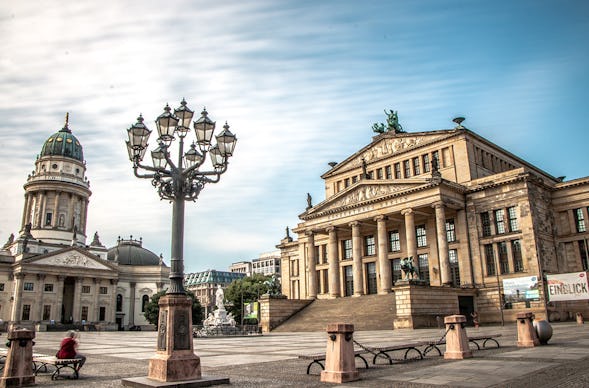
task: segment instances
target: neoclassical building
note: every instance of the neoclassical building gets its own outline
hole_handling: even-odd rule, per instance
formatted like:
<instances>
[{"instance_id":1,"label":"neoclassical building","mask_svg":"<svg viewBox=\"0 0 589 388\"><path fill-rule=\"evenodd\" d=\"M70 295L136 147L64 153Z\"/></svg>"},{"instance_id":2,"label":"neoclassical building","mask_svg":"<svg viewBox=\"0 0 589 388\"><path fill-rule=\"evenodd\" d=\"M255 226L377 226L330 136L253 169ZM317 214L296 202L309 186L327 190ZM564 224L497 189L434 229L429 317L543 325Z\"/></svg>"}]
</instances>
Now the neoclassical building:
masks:
<instances>
[{"instance_id":1,"label":"neoclassical building","mask_svg":"<svg viewBox=\"0 0 589 388\"><path fill-rule=\"evenodd\" d=\"M331 168L321 176L325 184L325 199L315 205L308 197L308 207L299 217L301 222L292 230L296 236L287 235L277 247L281 250L282 290L289 299L324 299L395 293L397 319L395 327L431 326L435 315L478 311L482 322L496 322L515 319L515 313L525 310L550 319L568 319L577 311L589 312L588 301L548 303L544 275L588 271L587 229L589 202L589 177L564 182L564 177L555 177L461 125L460 117L454 129L419 132L388 131L374 136L369 144L339 163L330 163ZM412 257L415 273L409 276L401 269L402 259Z\"/></svg>"},{"instance_id":2,"label":"neoclassical building","mask_svg":"<svg viewBox=\"0 0 589 388\"><path fill-rule=\"evenodd\" d=\"M5 322L31 323L45 325L61 323L88 324L110 329L116 328L123 329L132 326L149 326L141 312L149 298L169 284L169 269L163 262L162 258L142 247L142 240L117 240L117 245L109 249L101 243L96 232L91 243L87 245L86 221L91 193L81 144L72 133L66 116L65 126L46 140L35 162L35 168L24 184L25 194L24 207L19 231L17 237L12 234L0 252L0 318Z\"/></svg>"}]
</instances>

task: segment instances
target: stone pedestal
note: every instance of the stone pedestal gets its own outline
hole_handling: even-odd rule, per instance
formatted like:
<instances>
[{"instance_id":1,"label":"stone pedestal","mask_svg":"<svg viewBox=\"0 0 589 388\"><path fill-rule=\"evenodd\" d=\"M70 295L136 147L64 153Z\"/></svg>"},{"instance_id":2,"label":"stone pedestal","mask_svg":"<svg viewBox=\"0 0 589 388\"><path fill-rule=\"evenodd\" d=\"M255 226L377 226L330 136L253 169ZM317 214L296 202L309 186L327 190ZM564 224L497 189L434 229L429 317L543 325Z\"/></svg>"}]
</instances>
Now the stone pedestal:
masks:
<instances>
[{"instance_id":1,"label":"stone pedestal","mask_svg":"<svg viewBox=\"0 0 589 388\"><path fill-rule=\"evenodd\" d=\"M158 332L156 354L149 360L148 377L144 378L122 379L123 386L146 387L162 387L166 386L185 387L208 386L218 384L229 384L229 378L203 378L201 374L200 358L194 354L192 330L192 301L190 297L180 294L171 294L160 297L159 305Z\"/></svg>"},{"instance_id":2,"label":"stone pedestal","mask_svg":"<svg viewBox=\"0 0 589 388\"><path fill-rule=\"evenodd\" d=\"M353 338L354 327L352 324L338 323L332 323L327 326L328 337L326 351L325 370L321 372L320 382L341 383L353 381L359 379L359 373L355 366L355 362Z\"/></svg>"},{"instance_id":3,"label":"stone pedestal","mask_svg":"<svg viewBox=\"0 0 589 388\"><path fill-rule=\"evenodd\" d=\"M532 347L540 345L540 342L535 329L533 325L533 319L534 315L528 312L524 312L516 314L516 320L518 337L517 344L518 347Z\"/></svg>"},{"instance_id":4,"label":"stone pedestal","mask_svg":"<svg viewBox=\"0 0 589 388\"><path fill-rule=\"evenodd\" d=\"M580 325L584 324L584 319L582 313L578 312L576 314L576 321L578 325Z\"/></svg>"},{"instance_id":5,"label":"stone pedestal","mask_svg":"<svg viewBox=\"0 0 589 388\"><path fill-rule=\"evenodd\" d=\"M8 332L7 336L10 346L7 353L4 369L3 376L0 380L0 387L20 387L35 384L35 377L32 368L32 353L33 340L35 337L35 332L27 329L15 329Z\"/></svg>"},{"instance_id":6,"label":"stone pedestal","mask_svg":"<svg viewBox=\"0 0 589 388\"><path fill-rule=\"evenodd\" d=\"M465 327L466 321L466 317L463 315L451 315L444 318L445 327L447 332L446 337L446 350L444 354L444 359L461 359L474 357L469 347L469 343Z\"/></svg>"}]
</instances>

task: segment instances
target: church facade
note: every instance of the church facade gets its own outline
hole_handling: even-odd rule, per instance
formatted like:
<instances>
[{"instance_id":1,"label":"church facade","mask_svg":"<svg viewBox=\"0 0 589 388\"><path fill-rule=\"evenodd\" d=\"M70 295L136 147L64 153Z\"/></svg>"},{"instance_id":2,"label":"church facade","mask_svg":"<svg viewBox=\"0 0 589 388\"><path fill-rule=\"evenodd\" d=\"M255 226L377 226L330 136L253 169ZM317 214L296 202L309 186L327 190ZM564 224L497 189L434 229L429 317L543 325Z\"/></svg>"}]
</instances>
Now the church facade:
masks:
<instances>
[{"instance_id":1,"label":"church facade","mask_svg":"<svg viewBox=\"0 0 589 388\"><path fill-rule=\"evenodd\" d=\"M25 197L22 219L17 237L12 234L0 252L0 318L5 322L23 324L36 324L40 327L59 324L86 324L105 329L124 329L132 327L150 327L141 312L152 295L165 288L169 283L169 268L163 263L163 259L142 247L142 240L119 239L116 246L105 248L96 232L90 244L86 244L87 234L86 225L89 202L91 194L82 147L78 140L72 133L66 116L65 126L46 140L35 162L35 168L24 183Z\"/></svg>"},{"instance_id":2,"label":"church facade","mask_svg":"<svg viewBox=\"0 0 589 388\"><path fill-rule=\"evenodd\" d=\"M569 302L549 302L546 289L546 275L588 271L589 267L587 244L589 215L589 177L568 181L551 175L461 125L463 119L459 118L455 129L420 132L384 131L373 137L372 142L340 163L330 163L331 168L321 176L325 184L325 200L314 205L308 196L308 207L299 217L301 222L281 242L282 293L291 299L336 298L395 293L397 320L394 327L434 326L438 316L460 313L468 316L476 310L481 322L513 322L517 312L529 311L552 320L571 319L576 312L589 313L588 300Z\"/></svg>"}]
</instances>

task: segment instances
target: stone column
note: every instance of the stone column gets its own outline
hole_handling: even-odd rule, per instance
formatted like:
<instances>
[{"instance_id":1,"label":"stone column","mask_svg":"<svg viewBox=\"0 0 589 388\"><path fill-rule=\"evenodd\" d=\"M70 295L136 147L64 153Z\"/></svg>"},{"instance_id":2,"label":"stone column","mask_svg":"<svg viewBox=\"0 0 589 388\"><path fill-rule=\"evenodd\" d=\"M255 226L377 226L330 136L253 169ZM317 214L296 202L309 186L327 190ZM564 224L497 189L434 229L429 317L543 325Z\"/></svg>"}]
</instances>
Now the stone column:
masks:
<instances>
[{"instance_id":1,"label":"stone column","mask_svg":"<svg viewBox=\"0 0 589 388\"><path fill-rule=\"evenodd\" d=\"M32 202L31 194L27 193L25 193L25 201L21 222L21 226L20 230L24 230L26 224L28 220L27 216L28 217L30 213L31 202Z\"/></svg>"},{"instance_id":2,"label":"stone column","mask_svg":"<svg viewBox=\"0 0 589 388\"><path fill-rule=\"evenodd\" d=\"M446 230L446 220L444 204L440 201L433 204L432 206L435 210L438 254L440 265L441 284L451 284L452 280L451 279L450 268Z\"/></svg>"},{"instance_id":3,"label":"stone column","mask_svg":"<svg viewBox=\"0 0 589 388\"><path fill-rule=\"evenodd\" d=\"M308 248L308 286L308 292L307 297L314 300L317 296L318 291L317 290L318 281L316 267L316 262L317 260L316 255L314 235L313 231L309 231L306 233L308 238L307 244Z\"/></svg>"},{"instance_id":4,"label":"stone column","mask_svg":"<svg viewBox=\"0 0 589 388\"><path fill-rule=\"evenodd\" d=\"M325 230L329 233L328 248L329 274L329 292L330 296L334 298L341 296L340 286L339 267L339 259L337 241L337 232L335 227L330 227Z\"/></svg>"},{"instance_id":5,"label":"stone column","mask_svg":"<svg viewBox=\"0 0 589 388\"><path fill-rule=\"evenodd\" d=\"M57 276L56 293L56 305L54 310L51 314L52 318L57 322L61 322L64 318L62 315L63 296L64 288L64 281L65 277L60 275L61 276Z\"/></svg>"},{"instance_id":6,"label":"stone column","mask_svg":"<svg viewBox=\"0 0 589 388\"><path fill-rule=\"evenodd\" d=\"M457 231L457 237L460 242L460 251L465 252L469 252L468 226L466 216L466 211L462 209L457 211L457 223L456 227ZM459 269L461 284L468 285L474 284L472 265L471 260L476 261L473 256L472 260L467 255L459 255Z\"/></svg>"},{"instance_id":7,"label":"stone column","mask_svg":"<svg viewBox=\"0 0 589 388\"><path fill-rule=\"evenodd\" d=\"M86 236L86 227L87 217L88 199L84 198L81 199L80 224L80 228L83 235Z\"/></svg>"},{"instance_id":8,"label":"stone column","mask_svg":"<svg viewBox=\"0 0 589 388\"><path fill-rule=\"evenodd\" d=\"M74 206L75 196L74 194L70 194L70 200L68 206L68 212L66 216L67 218L68 216L69 220L66 218L65 222L67 226L69 222L69 228L67 229L73 231L74 227L74 222L73 218L74 212Z\"/></svg>"},{"instance_id":9,"label":"stone column","mask_svg":"<svg viewBox=\"0 0 589 388\"><path fill-rule=\"evenodd\" d=\"M37 281L38 285L36 294L38 299L37 300L39 305L37 313L37 318L35 318L34 314L31 319L40 321L43 320L44 298L44 281L46 277L46 275L42 274L37 274Z\"/></svg>"},{"instance_id":10,"label":"stone column","mask_svg":"<svg viewBox=\"0 0 589 388\"><path fill-rule=\"evenodd\" d=\"M375 218L377 223L378 257L378 266L380 274L379 288L378 293L381 294L387 294L391 292L392 284L392 278L391 265L388 259L388 241L386 225L386 216L380 216Z\"/></svg>"},{"instance_id":11,"label":"stone column","mask_svg":"<svg viewBox=\"0 0 589 388\"><path fill-rule=\"evenodd\" d=\"M94 285L93 290L94 294L92 312L93 310L93 313L89 318L90 321L97 322L99 321L99 294L101 281L97 278L94 278L93 281Z\"/></svg>"},{"instance_id":12,"label":"stone column","mask_svg":"<svg viewBox=\"0 0 589 388\"><path fill-rule=\"evenodd\" d=\"M133 326L135 325L134 320L135 316L136 288L136 283L134 282L130 282L130 287L129 308L129 326Z\"/></svg>"},{"instance_id":13,"label":"stone column","mask_svg":"<svg viewBox=\"0 0 589 388\"><path fill-rule=\"evenodd\" d=\"M72 314L73 322L80 322L81 320L80 312L81 308L81 290L83 281L83 277L76 277L75 280L73 303Z\"/></svg>"},{"instance_id":14,"label":"stone column","mask_svg":"<svg viewBox=\"0 0 589 388\"><path fill-rule=\"evenodd\" d=\"M55 228L58 224L58 212L60 195L61 193L56 191L55 196L53 210L53 216L52 220L51 227Z\"/></svg>"},{"instance_id":15,"label":"stone column","mask_svg":"<svg viewBox=\"0 0 589 388\"><path fill-rule=\"evenodd\" d=\"M25 274L21 272L14 275L15 280L14 281L14 299L13 306L11 314L11 321L19 321L21 317L22 303L23 281L24 283Z\"/></svg>"},{"instance_id":16,"label":"stone column","mask_svg":"<svg viewBox=\"0 0 589 388\"><path fill-rule=\"evenodd\" d=\"M352 244L353 266L353 283L354 289L353 296L360 296L365 294L364 289L363 269L362 264L362 240L360 232L360 222L355 221L350 224L352 231Z\"/></svg>"},{"instance_id":17,"label":"stone column","mask_svg":"<svg viewBox=\"0 0 589 388\"><path fill-rule=\"evenodd\" d=\"M417 255L417 248L415 227L414 214L413 210L409 208L410 209L404 209L401 213L405 219L406 242L407 248L407 256L412 257L414 266L418 275L418 271L419 265Z\"/></svg>"},{"instance_id":18,"label":"stone column","mask_svg":"<svg viewBox=\"0 0 589 388\"><path fill-rule=\"evenodd\" d=\"M37 227L42 228L44 227L44 216L45 210L46 196L44 192L41 192L39 196L39 213L37 219Z\"/></svg>"},{"instance_id":19,"label":"stone column","mask_svg":"<svg viewBox=\"0 0 589 388\"><path fill-rule=\"evenodd\" d=\"M339 384L359 379L359 373L355 365L355 360L353 338L354 327L352 324L338 323L332 323L327 325L327 330L328 336L326 349L325 370L321 372L321 377L319 381Z\"/></svg>"},{"instance_id":20,"label":"stone column","mask_svg":"<svg viewBox=\"0 0 589 388\"><path fill-rule=\"evenodd\" d=\"M116 322L116 312L117 290L118 280L116 279L112 279L110 280L112 287L111 286L112 292L111 306L110 313L110 322L112 323Z\"/></svg>"}]
</instances>

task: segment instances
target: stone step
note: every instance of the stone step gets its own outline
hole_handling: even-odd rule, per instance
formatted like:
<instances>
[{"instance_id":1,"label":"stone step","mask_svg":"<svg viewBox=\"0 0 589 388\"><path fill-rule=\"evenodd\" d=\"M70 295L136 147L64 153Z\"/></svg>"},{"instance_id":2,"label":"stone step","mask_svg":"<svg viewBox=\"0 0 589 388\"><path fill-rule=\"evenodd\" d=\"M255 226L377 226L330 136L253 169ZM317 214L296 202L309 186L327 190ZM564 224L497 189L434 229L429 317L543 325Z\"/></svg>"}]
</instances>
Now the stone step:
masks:
<instances>
[{"instance_id":1,"label":"stone step","mask_svg":"<svg viewBox=\"0 0 589 388\"><path fill-rule=\"evenodd\" d=\"M345 297L333 299L317 299L274 330L280 332L315 331L325 330L328 323L342 322L354 324L355 330L387 330L392 329L396 311L394 294L386 295L368 295L356 297Z\"/></svg>"}]
</instances>

